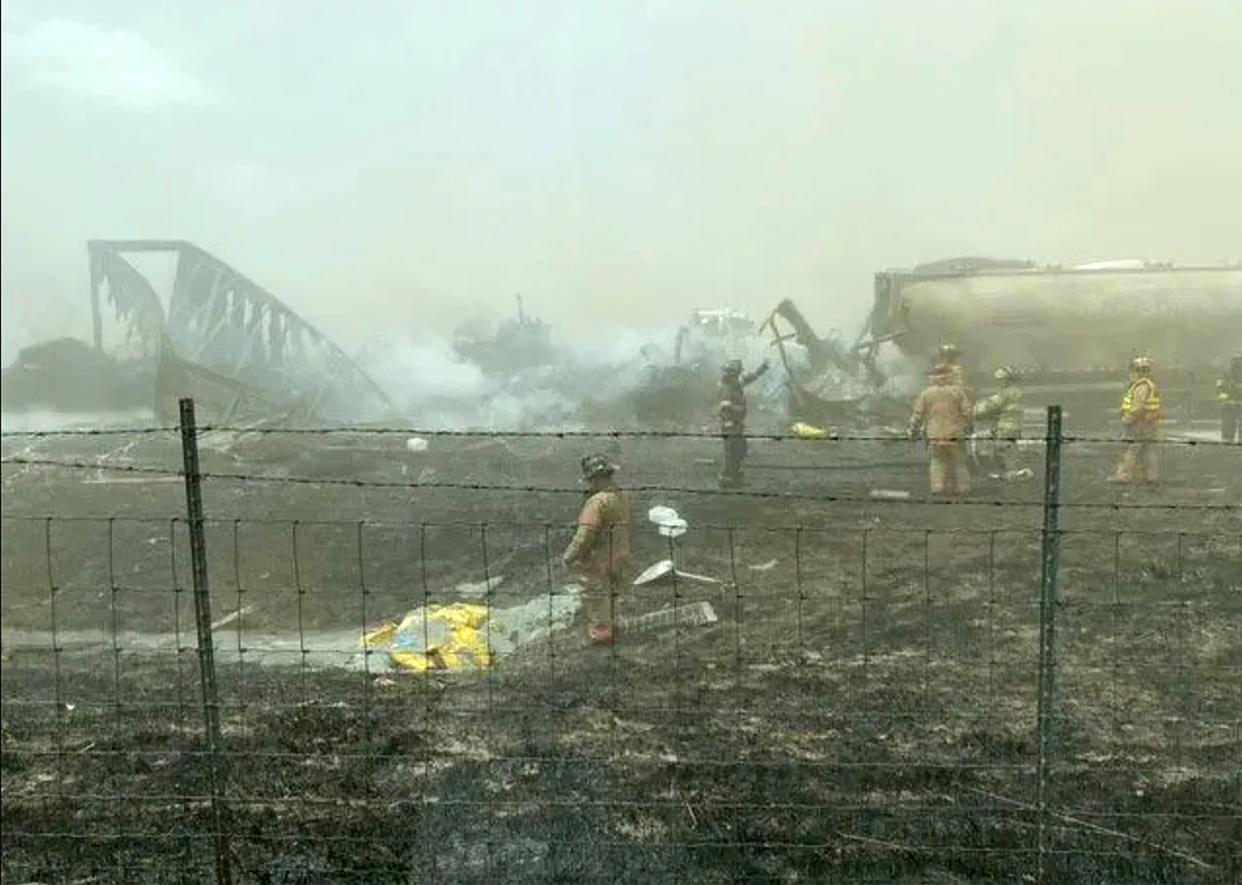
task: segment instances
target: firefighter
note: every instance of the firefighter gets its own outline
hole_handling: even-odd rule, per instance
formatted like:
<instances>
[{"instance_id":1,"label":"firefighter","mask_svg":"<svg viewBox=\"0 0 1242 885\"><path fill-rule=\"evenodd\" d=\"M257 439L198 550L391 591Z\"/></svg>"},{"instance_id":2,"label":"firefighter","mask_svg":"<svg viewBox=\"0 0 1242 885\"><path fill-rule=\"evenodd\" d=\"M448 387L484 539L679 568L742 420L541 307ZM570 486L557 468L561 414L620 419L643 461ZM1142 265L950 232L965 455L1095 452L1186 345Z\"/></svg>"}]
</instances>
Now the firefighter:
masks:
<instances>
[{"instance_id":1,"label":"firefighter","mask_svg":"<svg viewBox=\"0 0 1242 885\"><path fill-rule=\"evenodd\" d=\"M994 378L1002 385L999 391L975 403L973 407L973 414L975 421L984 425L992 442L993 456L999 463L999 472L1004 473L1007 467L1007 462L1016 454L1017 442L1022 433L1024 410L1021 402L1022 393L1017 384L1019 377L1017 370L1010 366L1003 366L994 371Z\"/></svg>"},{"instance_id":2,"label":"firefighter","mask_svg":"<svg viewBox=\"0 0 1242 885\"><path fill-rule=\"evenodd\" d=\"M1120 461L1109 481L1120 483L1140 481L1154 484L1158 479L1155 447L1161 415L1161 402L1158 388L1152 377L1153 362L1150 357L1140 356L1131 361L1131 381L1122 399L1121 416L1126 444Z\"/></svg>"},{"instance_id":3,"label":"firefighter","mask_svg":"<svg viewBox=\"0 0 1242 885\"><path fill-rule=\"evenodd\" d=\"M961 356L959 348L954 343L945 343L940 346L939 353L939 365L945 367L949 373L949 383L960 387L973 403L973 390L970 384L965 368L961 362Z\"/></svg>"},{"instance_id":4,"label":"firefighter","mask_svg":"<svg viewBox=\"0 0 1242 885\"><path fill-rule=\"evenodd\" d=\"M996 393L978 402L974 407L974 415L985 422L993 439L1015 441L1021 437L1023 423L1024 411L1021 403L1022 393L1017 384L1019 377L1017 370L1010 366L1003 366L994 371L994 377L1001 385L1001 389Z\"/></svg>"},{"instance_id":5,"label":"firefighter","mask_svg":"<svg viewBox=\"0 0 1242 885\"><path fill-rule=\"evenodd\" d=\"M920 393L915 403L909 426L909 435L912 440L925 435L929 451L929 480L931 492L936 495L951 493L968 493L971 488L971 479L964 442L971 422L971 405L963 388L954 382L953 371L948 365L940 364L929 373L932 383Z\"/></svg>"},{"instance_id":6,"label":"firefighter","mask_svg":"<svg viewBox=\"0 0 1242 885\"><path fill-rule=\"evenodd\" d=\"M724 364L720 381L718 411L724 447L722 470L719 479L719 486L724 489L743 485L743 464L748 448L745 436L745 423L747 412L745 388L762 376L770 368L767 359L753 372L743 374L741 360L733 359Z\"/></svg>"},{"instance_id":7,"label":"firefighter","mask_svg":"<svg viewBox=\"0 0 1242 885\"><path fill-rule=\"evenodd\" d=\"M615 595L630 561L630 517L628 501L616 485L614 476L618 468L605 454L591 454L582 459L581 468L586 500L580 512L574 537L562 556L562 564L580 579L584 587L584 607L588 623L589 639L595 643L612 643L615 635Z\"/></svg>"},{"instance_id":8,"label":"firefighter","mask_svg":"<svg viewBox=\"0 0 1242 885\"><path fill-rule=\"evenodd\" d=\"M1221 439L1225 442L1242 442L1242 353L1232 357L1229 368L1225 375L1217 381L1217 397L1221 411Z\"/></svg>"}]
</instances>

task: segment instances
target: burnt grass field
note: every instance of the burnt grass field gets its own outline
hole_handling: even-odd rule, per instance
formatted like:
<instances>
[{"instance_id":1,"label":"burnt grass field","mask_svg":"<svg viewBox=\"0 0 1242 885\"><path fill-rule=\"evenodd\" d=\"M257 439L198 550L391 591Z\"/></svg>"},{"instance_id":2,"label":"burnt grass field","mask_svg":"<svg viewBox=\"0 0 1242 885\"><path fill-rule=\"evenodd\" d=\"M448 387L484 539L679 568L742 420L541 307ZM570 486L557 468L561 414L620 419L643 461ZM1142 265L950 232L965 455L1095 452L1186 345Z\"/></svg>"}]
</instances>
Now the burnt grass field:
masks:
<instances>
[{"instance_id":1,"label":"burnt grass field","mask_svg":"<svg viewBox=\"0 0 1242 885\"><path fill-rule=\"evenodd\" d=\"M214 766L205 748L182 485L177 477L5 464L3 541L3 882L212 882L213 834L224 835L235 880L247 882L1035 882L1096 882L1237 883L1242 826L1242 518L1242 450L1172 445L1162 455L1167 481L1157 490L1119 490L1104 482L1117 448L1106 442L1067 445L1054 704L1049 713L1047 813L1037 812L1036 678L1038 656L1042 447L1025 451L1034 481L981 489L958 504L926 503L922 447L902 442L753 442L747 495L714 495L714 441L434 438L426 455L409 455L400 436L206 439L202 469L308 482L207 478L204 487L214 620L242 611L215 632L223 746ZM599 447L619 457L635 505L635 570L671 554L644 515L652 504L674 505L691 526L672 551L681 569L721 580L626 589L618 603L622 617L707 600L719 620L625 633L613 648L586 647L582 622L526 644L484 672L385 672L374 655L340 667L300 650L329 635L351 636L424 603L458 601L454 586L504 576L486 602L499 608L567 591L558 562L581 498L572 489L579 455ZM134 439L5 439L5 455L178 468L177 441L153 435ZM912 500L871 500L872 489L911 491Z\"/></svg>"}]
</instances>

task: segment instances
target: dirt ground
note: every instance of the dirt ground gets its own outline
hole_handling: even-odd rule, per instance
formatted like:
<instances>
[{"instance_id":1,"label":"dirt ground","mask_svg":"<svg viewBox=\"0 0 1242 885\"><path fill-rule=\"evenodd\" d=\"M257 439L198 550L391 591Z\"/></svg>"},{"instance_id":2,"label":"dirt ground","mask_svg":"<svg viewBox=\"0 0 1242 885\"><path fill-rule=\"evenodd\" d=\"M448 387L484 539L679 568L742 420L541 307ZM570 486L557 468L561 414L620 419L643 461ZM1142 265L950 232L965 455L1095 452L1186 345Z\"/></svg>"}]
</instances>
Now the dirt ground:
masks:
<instances>
[{"instance_id":1,"label":"dirt ground","mask_svg":"<svg viewBox=\"0 0 1242 885\"><path fill-rule=\"evenodd\" d=\"M427 454L406 453L403 437L327 437L209 441L202 469L319 483L208 478L205 487L213 619L241 612L216 631L223 742L214 772L204 745L183 493L179 478L6 464L3 535L3 881L8 882L210 882L214 833L223 834L237 880L262 883L523 881L694 882L1233 882L1242 860L1242 515L1242 450L1174 445L1162 452L1163 486L1122 492L1104 482L1118 447L1078 442L1066 448L1054 706L1049 712L1047 814L1038 814L1036 742L1042 447L1022 451L1035 480L980 489L963 501L926 503L923 448L907 442L752 442L746 494L714 494L718 440L433 438ZM499 608L566 590L557 559L573 527L577 457L599 447L618 457L635 505L635 567L672 555L683 569L722 581L626 589L617 603L623 617L707 600L718 621L628 633L612 648L586 647L581 624L526 646L482 673L383 673L378 665L326 666L307 640L353 634L419 605L457 600L456 585L504 576L486 602ZM5 441L5 456L88 460L104 452L126 464L179 466L176 440L151 437ZM691 527L672 547L644 518L652 504L675 506ZM874 489L911 493L911 500L872 499ZM267 654L283 638L286 665Z\"/></svg>"}]
</instances>

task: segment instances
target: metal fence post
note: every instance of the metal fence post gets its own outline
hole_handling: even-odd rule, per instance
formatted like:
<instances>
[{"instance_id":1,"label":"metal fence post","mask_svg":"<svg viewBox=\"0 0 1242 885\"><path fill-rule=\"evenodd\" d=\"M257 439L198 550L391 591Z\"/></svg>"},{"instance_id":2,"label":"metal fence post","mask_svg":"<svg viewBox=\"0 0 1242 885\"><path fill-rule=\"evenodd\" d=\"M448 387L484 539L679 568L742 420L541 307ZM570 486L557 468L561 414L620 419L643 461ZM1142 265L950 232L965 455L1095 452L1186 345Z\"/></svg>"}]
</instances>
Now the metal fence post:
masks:
<instances>
[{"instance_id":1,"label":"metal fence post","mask_svg":"<svg viewBox=\"0 0 1242 885\"><path fill-rule=\"evenodd\" d=\"M1037 705L1037 805L1038 813L1037 884L1042 885L1047 881L1047 798L1049 774L1050 739L1052 726L1055 661L1055 618L1057 603L1057 576L1060 540L1059 529L1059 512L1061 492L1062 411L1058 404L1047 408L1047 421L1043 526L1041 544L1041 581L1039 611L1039 639Z\"/></svg>"},{"instance_id":2,"label":"metal fence post","mask_svg":"<svg viewBox=\"0 0 1242 885\"><path fill-rule=\"evenodd\" d=\"M223 810L223 787L219 764L220 733L218 692L217 688L206 555L205 534L194 405L192 398L183 398L179 400L181 436L192 569L193 591L201 688L210 781L216 880L219 885L231 885L232 880L228 841Z\"/></svg>"}]
</instances>

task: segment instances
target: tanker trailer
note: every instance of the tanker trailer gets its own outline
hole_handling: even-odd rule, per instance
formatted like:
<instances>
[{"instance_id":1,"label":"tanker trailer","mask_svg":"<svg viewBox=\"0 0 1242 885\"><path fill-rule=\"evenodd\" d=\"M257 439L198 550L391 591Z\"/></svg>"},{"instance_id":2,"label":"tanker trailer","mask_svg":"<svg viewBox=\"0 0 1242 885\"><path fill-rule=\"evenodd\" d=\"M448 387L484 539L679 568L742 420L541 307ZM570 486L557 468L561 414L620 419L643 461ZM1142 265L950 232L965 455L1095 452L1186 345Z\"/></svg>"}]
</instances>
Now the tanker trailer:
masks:
<instances>
[{"instance_id":1,"label":"tanker trailer","mask_svg":"<svg viewBox=\"0 0 1242 885\"><path fill-rule=\"evenodd\" d=\"M1079 425L1113 417L1131 356L1142 354L1153 356L1165 392L1166 414L1174 424L1213 415L1212 384L1231 356L1242 349L1242 264L1207 267L1180 267L1139 262L1108 262L1074 268L1034 267L1024 262L971 263L948 261L904 271L885 271L875 274L874 304L862 341L891 340L909 357L931 360L941 342L954 341L982 391L997 367L1011 364L1022 372L1029 406L1058 402L1078 411Z\"/></svg>"}]
</instances>

